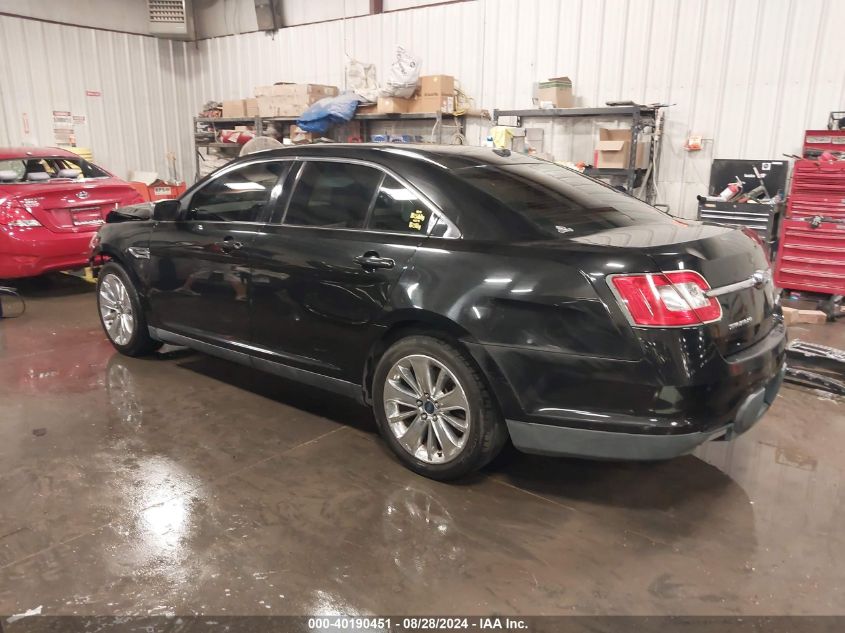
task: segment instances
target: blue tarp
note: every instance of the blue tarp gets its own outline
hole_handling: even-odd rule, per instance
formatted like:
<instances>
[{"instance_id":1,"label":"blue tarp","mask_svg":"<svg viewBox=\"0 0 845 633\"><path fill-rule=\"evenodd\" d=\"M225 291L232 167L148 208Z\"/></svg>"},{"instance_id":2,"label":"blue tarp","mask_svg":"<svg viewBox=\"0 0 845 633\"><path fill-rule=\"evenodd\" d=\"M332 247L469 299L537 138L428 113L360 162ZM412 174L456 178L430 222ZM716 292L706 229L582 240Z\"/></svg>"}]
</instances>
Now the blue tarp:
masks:
<instances>
[{"instance_id":1,"label":"blue tarp","mask_svg":"<svg viewBox=\"0 0 845 633\"><path fill-rule=\"evenodd\" d=\"M360 98L352 92L334 97L327 97L318 101L308 108L296 122L296 125L306 132L324 133L333 125L347 122L353 118Z\"/></svg>"}]
</instances>

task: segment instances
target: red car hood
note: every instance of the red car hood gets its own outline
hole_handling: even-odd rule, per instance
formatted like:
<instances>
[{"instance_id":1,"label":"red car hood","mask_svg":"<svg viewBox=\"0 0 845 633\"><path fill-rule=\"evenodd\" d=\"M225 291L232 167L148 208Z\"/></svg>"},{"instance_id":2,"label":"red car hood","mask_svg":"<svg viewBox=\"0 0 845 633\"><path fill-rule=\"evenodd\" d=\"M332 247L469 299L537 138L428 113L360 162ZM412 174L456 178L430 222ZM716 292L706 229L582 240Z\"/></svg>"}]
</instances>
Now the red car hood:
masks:
<instances>
[{"instance_id":1,"label":"red car hood","mask_svg":"<svg viewBox=\"0 0 845 633\"><path fill-rule=\"evenodd\" d=\"M76 180L56 180L44 183L17 183L0 185L0 207L7 205L23 207L45 227L54 232L75 232L95 231L104 221L107 214L115 208L137 203L143 201L140 195L126 182L116 177Z\"/></svg>"}]
</instances>

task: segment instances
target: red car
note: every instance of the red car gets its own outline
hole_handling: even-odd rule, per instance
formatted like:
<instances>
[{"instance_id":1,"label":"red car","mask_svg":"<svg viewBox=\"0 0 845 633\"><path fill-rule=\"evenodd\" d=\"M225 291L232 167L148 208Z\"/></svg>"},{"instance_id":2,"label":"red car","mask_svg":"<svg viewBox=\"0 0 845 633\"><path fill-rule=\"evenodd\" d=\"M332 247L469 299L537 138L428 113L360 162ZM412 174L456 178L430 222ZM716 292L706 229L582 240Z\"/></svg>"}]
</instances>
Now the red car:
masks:
<instances>
[{"instance_id":1,"label":"red car","mask_svg":"<svg viewBox=\"0 0 845 633\"><path fill-rule=\"evenodd\" d=\"M49 271L84 267L87 263L90 239L104 221L106 215L116 207L143 202L142 197L126 182L73 153L62 149L22 147L18 148L0 148L0 279L36 276Z\"/></svg>"}]
</instances>

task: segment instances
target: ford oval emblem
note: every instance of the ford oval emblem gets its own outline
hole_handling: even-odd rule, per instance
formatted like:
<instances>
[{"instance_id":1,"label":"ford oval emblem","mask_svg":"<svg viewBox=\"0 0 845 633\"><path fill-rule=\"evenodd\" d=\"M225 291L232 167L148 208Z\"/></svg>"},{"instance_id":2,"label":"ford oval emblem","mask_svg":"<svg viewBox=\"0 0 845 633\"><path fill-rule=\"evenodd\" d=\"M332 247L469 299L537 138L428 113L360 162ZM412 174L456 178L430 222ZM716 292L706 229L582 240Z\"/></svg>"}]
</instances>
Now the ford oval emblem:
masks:
<instances>
[{"instance_id":1,"label":"ford oval emblem","mask_svg":"<svg viewBox=\"0 0 845 633\"><path fill-rule=\"evenodd\" d=\"M89 198L90 194L86 191L83 190L76 193L77 198L81 199L85 199Z\"/></svg>"},{"instance_id":2,"label":"ford oval emblem","mask_svg":"<svg viewBox=\"0 0 845 633\"><path fill-rule=\"evenodd\" d=\"M770 274L768 271L759 270L754 272L751 276L751 280L753 281L753 287L756 289L760 289L769 282Z\"/></svg>"}]
</instances>

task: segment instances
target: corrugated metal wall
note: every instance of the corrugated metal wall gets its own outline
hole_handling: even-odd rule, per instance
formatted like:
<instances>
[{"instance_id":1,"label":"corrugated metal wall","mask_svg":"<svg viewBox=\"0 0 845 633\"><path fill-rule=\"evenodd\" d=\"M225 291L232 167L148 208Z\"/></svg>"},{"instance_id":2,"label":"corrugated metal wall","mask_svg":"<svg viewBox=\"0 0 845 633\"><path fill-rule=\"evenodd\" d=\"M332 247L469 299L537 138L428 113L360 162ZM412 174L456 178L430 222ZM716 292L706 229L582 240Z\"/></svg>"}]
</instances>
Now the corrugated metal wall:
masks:
<instances>
[{"instance_id":1,"label":"corrugated metal wall","mask_svg":"<svg viewBox=\"0 0 845 633\"><path fill-rule=\"evenodd\" d=\"M381 75L389 65L396 45L406 46L423 59L423 73L453 73L478 105L490 109L529 106L533 82L564 73L572 78L580 105L600 105L611 98L670 103L659 181L661 198L677 213L694 214L696 194L706 192L711 158L771 158L799 150L804 128L824 126L829 110L845 108L845 74L838 49L837 26L845 23L845 3L838 0L478 0L284 29L274 34L254 33L210 39L187 45L0 17L0 70L12 80L0 83L4 113L0 121L0 144L19 137L21 112L28 112L40 141L49 142L52 109L82 110L89 115L90 139L100 161L120 173L137 166L163 168L164 152L170 147L179 154L183 174L191 175L190 116L207 100L249 96L254 85L280 80L342 84L345 57L376 63ZM596 123L538 122L558 159L589 160ZM706 138L703 151L689 155L682 146L690 131ZM479 142L485 132L477 125L470 127L470 142ZM103 98L85 98L85 88L103 87Z\"/></svg>"},{"instance_id":2,"label":"corrugated metal wall","mask_svg":"<svg viewBox=\"0 0 845 633\"><path fill-rule=\"evenodd\" d=\"M189 178L193 175L191 117L196 107L188 92L194 81L189 77L187 59L193 45L143 36L66 26L0 15L0 146L17 145L27 140L43 145L55 145L52 124L53 111L70 111L73 115L85 117L85 123L74 126L78 145L93 148L95 161L123 178L132 170L149 170L168 175L167 152L175 155L180 176ZM88 96L86 91L99 92L101 96Z\"/></svg>"},{"instance_id":3,"label":"corrugated metal wall","mask_svg":"<svg viewBox=\"0 0 845 633\"><path fill-rule=\"evenodd\" d=\"M194 103L211 97L230 98L247 95L255 84L279 80L326 82L343 86L343 62L346 55L376 63L381 73L388 67L395 45L405 45L422 58L424 73L449 73L459 78L465 90L484 108L530 107L533 82L564 73L573 79L579 104L590 106L614 99L670 103L658 185L662 202L690 217L696 210L695 194L706 193L711 158L772 158L799 151L804 128L825 125L829 110L845 107L845 80L835 25L845 23L845 3L834 0L481 0L287 29L272 36L258 33L202 41L194 59ZM557 159L590 160L596 128L609 122L535 121L532 125L544 128ZM682 147L690 132L704 135L704 150L688 154ZM479 142L483 131L471 127L470 141Z\"/></svg>"},{"instance_id":4,"label":"corrugated metal wall","mask_svg":"<svg viewBox=\"0 0 845 633\"><path fill-rule=\"evenodd\" d=\"M197 55L192 58L193 91L197 104L212 98L229 99L252 95L253 86L280 81L327 83L344 87L344 64L347 56L376 64L381 76L391 63L397 45L405 46L423 59L425 72L453 74L462 79L472 94L477 94L481 81L479 4L475 2L461 3L287 28L271 34L260 32L202 40L197 43Z\"/></svg>"},{"instance_id":5,"label":"corrugated metal wall","mask_svg":"<svg viewBox=\"0 0 845 633\"><path fill-rule=\"evenodd\" d=\"M845 106L845 68L837 51L837 25L845 24L845 3L828 0L569 0L558 2L539 0L486 0L482 5L487 31L482 67L484 75L483 104L497 107L528 106L532 81L560 73L572 77L580 105L600 105L610 99L632 99L643 103L670 102L659 182L663 200L689 216L695 210L695 194L706 192L711 158L779 158L783 152L800 152L804 128L825 126L829 111ZM689 132L701 133L706 139L703 151L689 154L682 149ZM554 153L560 158L570 158L558 150L562 143L558 137Z\"/></svg>"}]
</instances>

